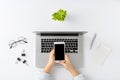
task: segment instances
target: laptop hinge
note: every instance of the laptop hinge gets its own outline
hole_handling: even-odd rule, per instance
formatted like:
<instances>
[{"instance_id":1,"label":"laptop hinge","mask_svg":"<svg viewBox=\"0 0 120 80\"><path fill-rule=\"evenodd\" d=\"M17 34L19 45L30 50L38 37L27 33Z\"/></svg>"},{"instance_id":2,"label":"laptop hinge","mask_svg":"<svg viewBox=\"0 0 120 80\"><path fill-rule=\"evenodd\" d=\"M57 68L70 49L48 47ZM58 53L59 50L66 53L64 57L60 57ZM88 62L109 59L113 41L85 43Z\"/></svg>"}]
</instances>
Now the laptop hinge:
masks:
<instances>
[{"instance_id":1,"label":"laptop hinge","mask_svg":"<svg viewBox=\"0 0 120 80\"><path fill-rule=\"evenodd\" d=\"M70 33L63 32L61 33L41 33L41 36L78 36L80 34L76 33L72 33L74 32Z\"/></svg>"}]
</instances>

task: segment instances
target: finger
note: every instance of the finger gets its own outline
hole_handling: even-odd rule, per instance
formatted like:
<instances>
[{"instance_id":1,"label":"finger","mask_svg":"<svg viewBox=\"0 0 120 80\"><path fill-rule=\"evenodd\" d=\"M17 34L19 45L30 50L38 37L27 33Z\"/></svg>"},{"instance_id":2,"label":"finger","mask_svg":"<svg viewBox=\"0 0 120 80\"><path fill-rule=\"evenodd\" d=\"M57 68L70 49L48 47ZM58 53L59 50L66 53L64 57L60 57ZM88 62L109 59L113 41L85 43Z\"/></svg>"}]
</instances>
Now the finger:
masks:
<instances>
[{"instance_id":1,"label":"finger","mask_svg":"<svg viewBox=\"0 0 120 80\"><path fill-rule=\"evenodd\" d=\"M52 49L50 53L50 58L54 58L54 49Z\"/></svg>"},{"instance_id":2,"label":"finger","mask_svg":"<svg viewBox=\"0 0 120 80\"><path fill-rule=\"evenodd\" d=\"M50 53L50 54L54 54L54 49L52 49Z\"/></svg>"},{"instance_id":3,"label":"finger","mask_svg":"<svg viewBox=\"0 0 120 80\"><path fill-rule=\"evenodd\" d=\"M66 64L64 62L60 62L58 63L64 66Z\"/></svg>"},{"instance_id":4,"label":"finger","mask_svg":"<svg viewBox=\"0 0 120 80\"><path fill-rule=\"evenodd\" d=\"M68 59L69 57L67 53L66 52L65 54Z\"/></svg>"},{"instance_id":5,"label":"finger","mask_svg":"<svg viewBox=\"0 0 120 80\"><path fill-rule=\"evenodd\" d=\"M69 59L68 54L65 54L65 60L68 61Z\"/></svg>"}]
</instances>

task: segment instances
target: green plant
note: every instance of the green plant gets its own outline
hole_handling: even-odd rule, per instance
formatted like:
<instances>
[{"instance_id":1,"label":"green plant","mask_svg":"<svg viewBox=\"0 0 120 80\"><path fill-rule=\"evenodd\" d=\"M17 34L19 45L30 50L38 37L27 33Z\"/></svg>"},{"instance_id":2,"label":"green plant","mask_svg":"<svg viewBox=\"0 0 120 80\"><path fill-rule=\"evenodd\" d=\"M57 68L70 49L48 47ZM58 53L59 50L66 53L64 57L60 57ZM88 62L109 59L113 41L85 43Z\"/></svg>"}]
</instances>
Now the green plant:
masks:
<instances>
[{"instance_id":1,"label":"green plant","mask_svg":"<svg viewBox=\"0 0 120 80\"><path fill-rule=\"evenodd\" d=\"M53 13L52 15L52 19L56 21L56 20L60 21L64 21L65 18L67 14L67 11L62 9L61 9L58 11Z\"/></svg>"}]
</instances>

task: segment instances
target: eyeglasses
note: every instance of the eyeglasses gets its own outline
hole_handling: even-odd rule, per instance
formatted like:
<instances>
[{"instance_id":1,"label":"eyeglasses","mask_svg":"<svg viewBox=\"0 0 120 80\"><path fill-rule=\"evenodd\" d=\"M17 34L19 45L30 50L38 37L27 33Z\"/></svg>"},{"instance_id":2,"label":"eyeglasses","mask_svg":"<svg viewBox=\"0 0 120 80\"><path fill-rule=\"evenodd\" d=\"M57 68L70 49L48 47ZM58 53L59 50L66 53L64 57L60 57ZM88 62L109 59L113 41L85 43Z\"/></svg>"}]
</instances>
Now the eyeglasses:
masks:
<instances>
[{"instance_id":1,"label":"eyeglasses","mask_svg":"<svg viewBox=\"0 0 120 80\"><path fill-rule=\"evenodd\" d=\"M19 37L17 41L11 40L9 43L10 49L11 49L17 46L18 43L23 44L28 43L26 38L22 36L20 37Z\"/></svg>"}]
</instances>

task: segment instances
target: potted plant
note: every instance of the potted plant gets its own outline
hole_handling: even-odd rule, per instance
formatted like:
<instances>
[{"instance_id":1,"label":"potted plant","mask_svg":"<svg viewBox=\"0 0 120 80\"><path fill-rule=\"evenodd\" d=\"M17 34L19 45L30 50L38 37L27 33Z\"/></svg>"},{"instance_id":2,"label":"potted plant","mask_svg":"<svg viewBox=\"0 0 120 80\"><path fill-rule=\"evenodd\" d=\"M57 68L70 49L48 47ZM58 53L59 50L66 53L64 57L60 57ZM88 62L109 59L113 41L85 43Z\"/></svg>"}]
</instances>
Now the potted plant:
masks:
<instances>
[{"instance_id":1,"label":"potted plant","mask_svg":"<svg viewBox=\"0 0 120 80\"><path fill-rule=\"evenodd\" d=\"M66 17L67 13L67 11L62 9L57 10L59 11L53 13L52 16L52 20L59 21L64 21Z\"/></svg>"}]
</instances>

